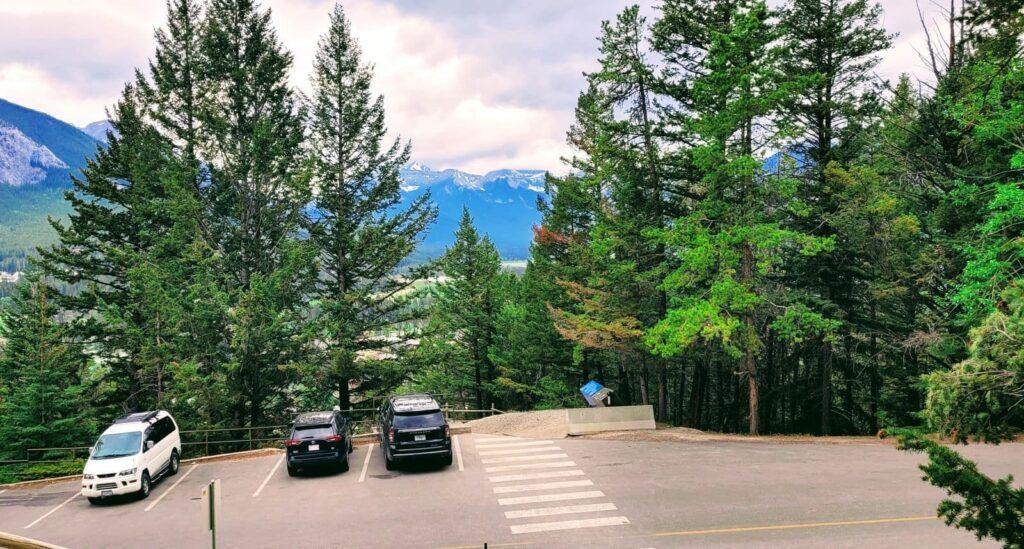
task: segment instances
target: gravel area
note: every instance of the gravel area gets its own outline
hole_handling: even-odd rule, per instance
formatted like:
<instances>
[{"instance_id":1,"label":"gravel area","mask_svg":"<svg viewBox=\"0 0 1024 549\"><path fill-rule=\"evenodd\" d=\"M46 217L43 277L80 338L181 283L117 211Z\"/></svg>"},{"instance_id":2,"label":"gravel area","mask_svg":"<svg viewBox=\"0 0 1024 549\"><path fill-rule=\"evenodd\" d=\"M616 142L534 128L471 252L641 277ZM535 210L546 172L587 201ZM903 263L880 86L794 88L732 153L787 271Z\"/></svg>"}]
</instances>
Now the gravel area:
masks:
<instances>
[{"instance_id":1,"label":"gravel area","mask_svg":"<svg viewBox=\"0 0 1024 549\"><path fill-rule=\"evenodd\" d=\"M565 438L568 434L568 426L565 409L529 412L513 412L495 415L467 422L474 433L493 434L499 434L532 438Z\"/></svg>"}]
</instances>

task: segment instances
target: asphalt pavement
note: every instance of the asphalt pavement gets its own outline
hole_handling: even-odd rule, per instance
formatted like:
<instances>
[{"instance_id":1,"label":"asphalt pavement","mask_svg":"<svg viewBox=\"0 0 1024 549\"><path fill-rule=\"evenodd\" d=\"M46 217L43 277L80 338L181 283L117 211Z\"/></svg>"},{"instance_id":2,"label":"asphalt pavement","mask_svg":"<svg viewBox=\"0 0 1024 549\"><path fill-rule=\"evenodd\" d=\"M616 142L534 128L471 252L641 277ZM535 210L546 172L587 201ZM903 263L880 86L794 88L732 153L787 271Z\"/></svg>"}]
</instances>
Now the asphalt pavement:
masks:
<instances>
[{"instance_id":1,"label":"asphalt pavement","mask_svg":"<svg viewBox=\"0 0 1024 549\"><path fill-rule=\"evenodd\" d=\"M184 464L178 474L157 484L148 499L118 501L94 507L77 494L78 482L62 482L41 488L0 491L0 531L74 548L207 547L212 544L201 490L214 478L222 482L217 547L479 547L531 546L542 547L919 547L938 548L998 546L977 542L971 534L950 528L934 517L942 492L921 481L917 466L922 456L902 453L885 444L817 444L742 442L666 443L569 439L539 440L466 434L457 436L459 451L452 466L424 465L387 472L378 446L356 447L349 472L288 477L279 454L227 462ZM1024 444L996 446L970 446L965 451L989 475L1024 474Z\"/></svg>"}]
</instances>

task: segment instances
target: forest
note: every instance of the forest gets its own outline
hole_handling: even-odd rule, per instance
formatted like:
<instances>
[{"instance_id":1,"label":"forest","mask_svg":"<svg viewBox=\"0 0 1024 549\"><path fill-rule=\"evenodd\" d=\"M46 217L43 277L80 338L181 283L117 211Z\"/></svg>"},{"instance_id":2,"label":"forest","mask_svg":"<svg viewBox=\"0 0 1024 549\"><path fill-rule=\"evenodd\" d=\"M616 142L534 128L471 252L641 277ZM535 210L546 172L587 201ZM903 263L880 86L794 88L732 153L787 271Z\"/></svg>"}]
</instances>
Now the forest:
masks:
<instances>
[{"instance_id":1,"label":"forest","mask_svg":"<svg viewBox=\"0 0 1024 549\"><path fill-rule=\"evenodd\" d=\"M363 407L395 391L426 390L451 406L508 411L583 406L578 387L593 379L609 387L615 404L652 404L659 422L727 433L873 434L911 427L958 441L1006 439L1024 428L1024 59L1024 4L1019 0L952 1L942 26L920 47L931 74L883 81L875 70L895 38L883 28L881 6L868 0L791 0L776 9L759 0L662 0L649 20L634 5L596 29L595 70L588 73L566 138L573 150L563 175L548 175L529 261L521 274L503 269L499 253L466 212L453 245L436 260L409 260L437 213L428 196L400 205L399 168L409 161L412 143L388 137L384 98L372 92L372 73L341 6L334 8L311 67L297 67L273 28L271 13L253 0L171 0L152 55L109 112L117 133L74 180L68 221L52 221L60 243L39 250L2 311L0 363L0 459L19 459L28 448L88 445L110 419L129 410L168 409L187 430L286 423L297 410ZM291 71L309 71L311 93L301 93L288 83Z\"/></svg>"}]
</instances>

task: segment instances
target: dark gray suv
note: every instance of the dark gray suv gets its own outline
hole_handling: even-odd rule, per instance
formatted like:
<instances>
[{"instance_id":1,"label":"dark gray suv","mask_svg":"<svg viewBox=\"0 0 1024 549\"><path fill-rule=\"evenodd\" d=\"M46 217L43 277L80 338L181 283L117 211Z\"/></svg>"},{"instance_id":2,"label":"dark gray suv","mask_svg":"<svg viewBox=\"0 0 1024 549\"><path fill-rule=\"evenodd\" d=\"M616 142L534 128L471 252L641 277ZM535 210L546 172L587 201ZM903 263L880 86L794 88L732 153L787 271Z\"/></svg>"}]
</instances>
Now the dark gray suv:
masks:
<instances>
[{"instance_id":1,"label":"dark gray suv","mask_svg":"<svg viewBox=\"0 0 1024 549\"><path fill-rule=\"evenodd\" d=\"M289 475L294 477L299 471L318 466L336 466L342 471L349 470L349 455L352 451L351 430L350 420L338 411L302 413L295 418L289 438L286 443L287 469Z\"/></svg>"},{"instance_id":2,"label":"dark gray suv","mask_svg":"<svg viewBox=\"0 0 1024 549\"><path fill-rule=\"evenodd\" d=\"M430 394L409 394L390 397L380 408L380 422L381 444L387 470L393 470L399 462L431 458L438 459L445 465L452 464L452 447L450 429L437 401Z\"/></svg>"}]
</instances>

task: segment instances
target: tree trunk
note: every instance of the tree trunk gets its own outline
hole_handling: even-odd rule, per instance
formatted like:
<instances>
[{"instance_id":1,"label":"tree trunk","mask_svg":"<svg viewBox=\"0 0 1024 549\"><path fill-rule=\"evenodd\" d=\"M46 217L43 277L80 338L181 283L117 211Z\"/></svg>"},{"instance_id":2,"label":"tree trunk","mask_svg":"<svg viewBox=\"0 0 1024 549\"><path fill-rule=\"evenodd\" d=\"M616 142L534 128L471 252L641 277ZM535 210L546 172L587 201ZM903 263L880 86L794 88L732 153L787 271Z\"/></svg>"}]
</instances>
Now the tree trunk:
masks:
<instances>
[{"instance_id":1,"label":"tree trunk","mask_svg":"<svg viewBox=\"0 0 1024 549\"><path fill-rule=\"evenodd\" d=\"M350 392L349 387L349 378L342 377L338 379L339 409L342 410L347 410L351 408Z\"/></svg>"},{"instance_id":2,"label":"tree trunk","mask_svg":"<svg viewBox=\"0 0 1024 549\"><path fill-rule=\"evenodd\" d=\"M820 396L821 400L820 405L820 434L826 436L830 434L831 428L830 422L832 397L831 390L832 362L832 350L830 344L823 341L822 346L820 370L821 379Z\"/></svg>"}]
</instances>

